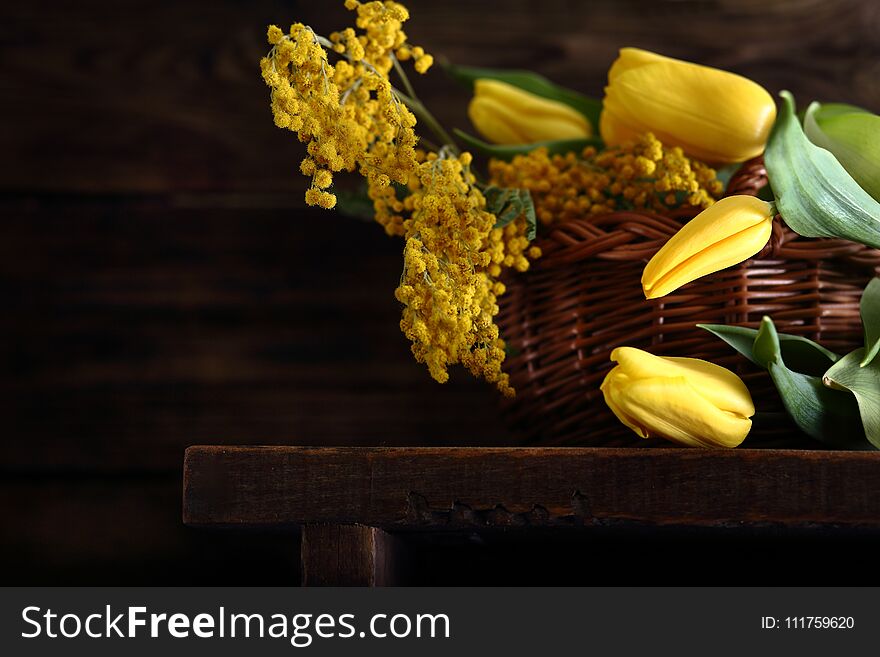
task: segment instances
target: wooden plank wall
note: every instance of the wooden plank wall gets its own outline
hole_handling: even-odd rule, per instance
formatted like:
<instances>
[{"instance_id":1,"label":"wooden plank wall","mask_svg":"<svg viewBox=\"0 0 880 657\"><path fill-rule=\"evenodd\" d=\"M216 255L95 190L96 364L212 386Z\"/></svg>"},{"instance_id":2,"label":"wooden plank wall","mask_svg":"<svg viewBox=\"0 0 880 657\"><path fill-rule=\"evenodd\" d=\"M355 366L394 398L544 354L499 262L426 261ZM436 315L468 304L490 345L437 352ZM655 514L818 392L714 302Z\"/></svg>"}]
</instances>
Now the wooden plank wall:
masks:
<instances>
[{"instance_id":1,"label":"wooden plank wall","mask_svg":"<svg viewBox=\"0 0 880 657\"><path fill-rule=\"evenodd\" d=\"M179 488L183 449L193 443L236 444L498 445L507 443L492 391L460 374L440 388L410 359L406 342L397 330L398 308L391 294L399 273L400 247L374 226L302 208L297 143L273 127L258 70L266 23L302 20L325 32L345 23L342 1L196 0L189 2L83 0L73 3L36 1L5 4L0 13L0 289L5 300L0 351L4 372L0 405L8 427L0 444L0 498L4 515L0 543L14 581L102 583L297 581L295 557L285 536L238 537L186 531L180 524ZM836 99L880 110L880 5L870 0L689 0L497 1L411 1L410 39L457 62L531 68L582 91L598 93L618 46L638 45L736 70L776 90L789 87L799 99ZM416 82L424 98L446 123L465 126L465 94L437 72Z\"/></svg>"}]
</instances>

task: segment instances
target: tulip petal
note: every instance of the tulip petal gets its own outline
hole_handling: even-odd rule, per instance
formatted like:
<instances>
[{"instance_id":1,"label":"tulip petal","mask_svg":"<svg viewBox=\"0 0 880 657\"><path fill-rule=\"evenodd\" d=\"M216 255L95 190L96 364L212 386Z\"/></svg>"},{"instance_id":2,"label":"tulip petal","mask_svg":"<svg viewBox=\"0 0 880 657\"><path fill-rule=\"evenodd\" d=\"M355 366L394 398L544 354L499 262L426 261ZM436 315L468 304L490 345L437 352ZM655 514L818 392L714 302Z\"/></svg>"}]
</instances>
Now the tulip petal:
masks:
<instances>
[{"instance_id":1,"label":"tulip petal","mask_svg":"<svg viewBox=\"0 0 880 657\"><path fill-rule=\"evenodd\" d=\"M476 129L488 139L497 143L516 144L555 140L585 138L591 135L591 126L584 116L567 105L535 95L498 80L482 79L474 83L475 94L469 106L469 115Z\"/></svg>"},{"instance_id":2,"label":"tulip petal","mask_svg":"<svg viewBox=\"0 0 880 657\"><path fill-rule=\"evenodd\" d=\"M636 433L643 436L662 437L687 446L734 448L743 442L751 427L750 419L719 409L706 400L684 377L654 377L645 379L633 380L623 387L608 386L608 394L624 416L632 420L639 427Z\"/></svg>"},{"instance_id":3,"label":"tulip petal","mask_svg":"<svg viewBox=\"0 0 880 657\"><path fill-rule=\"evenodd\" d=\"M772 231L773 205L751 196L731 196L718 201L682 227L654 256L644 270L642 280L645 296L649 299L661 297L698 278L739 263L758 253L769 241Z\"/></svg>"},{"instance_id":4,"label":"tulip petal","mask_svg":"<svg viewBox=\"0 0 880 657\"><path fill-rule=\"evenodd\" d=\"M621 390L625 388L631 379L625 374L620 366L615 366L608 374L599 389L603 392L606 403L618 419L629 428L642 438L646 439L650 437L646 431L641 427L636 419L629 416L617 402Z\"/></svg>"},{"instance_id":5,"label":"tulip petal","mask_svg":"<svg viewBox=\"0 0 880 657\"><path fill-rule=\"evenodd\" d=\"M671 62L680 61L649 51L632 47L624 47L619 50L619 56L612 65L608 73L608 82L612 82L623 73L634 68L640 67L646 64L661 62Z\"/></svg>"},{"instance_id":6,"label":"tulip petal","mask_svg":"<svg viewBox=\"0 0 880 657\"><path fill-rule=\"evenodd\" d=\"M636 132L653 132L663 143L681 146L688 154L708 162L731 162L742 161L759 155L763 150L776 116L776 109L772 97L759 85L741 76L729 72L667 58L651 58L651 54L627 53L619 66L612 66L603 107Z\"/></svg>"},{"instance_id":7,"label":"tulip petal","mask_svg":"<svg viewBox=\"0 0 880 657\"><path fill-rule=\"evenodd\" d=\"M508 84L529 93L565 104L584 116L591 125L597 125L602 106L601 101L555 84L546 78L531 71L510 69L496 69L455 65L445 62L443 66L446 72L456 79L472 88L478 80L497 80Z\"/></svg>"},{"instance_id":8,"label":"tulip petal","mask_svg":"<svg viewBox=\"0 0 880 657\"><path fill-rule=\"evenodd\" d=\"M530 93L507 83L497 80L476 80L474 87L476 96L489 97L509 106L518 112L533 117L540 117L565 121L577 126L587 133L579 136L589 136L590 124L586 117L566 104Z\"/></svg>"},{"instance_id":9,"label":"tulip petal","mask_svg":"<svg viewBox=\"0 0 880 657\"><path fill-rule=\"evenodd\" d=\"M468 108L468 115L473 125L482 136L494 143L508 144L527 143L531 141L519 129L515 121L510 121L511 115L509 108L491 98L476 96L471 101Z\"/></svg>"},{"instance_id":10,"label":"tulip petal","mask_svg":"<svg viewBox=\"0 0 880 657\"><path fill-rule=\"evenodd\" d=\"M634 380L656 377L678 378L683 376L696 391L713 405L724 411L748 417L755 413L755 407L748 389L740 378L728 369L704 360L678 357L661 357L642 350L630 347L618 347L611 353L611 360L617 362L621 372Z\"/></svg>"},{"instance_id":11,"label":"tulip petal","mask_svg":"<svg viewBox=\"0 0 880 657\"><path fill-rule=\"evenodd\" d=\"M657 282L654 287L646 289L646 298L651 299L662 297L676 290L686 284L707 275L740 263L755 255L767 244L772 232L772 225L767 223L758 225L724 239L684 261Z\"/></svg>"},{"instance_id":12,"label":"tulip petal","mask_svg":"<svg viewBox=\"0 0 880 657\"><path fill-rule=\"evenodd\" d=\"M605 106L600 116L599 127L600 135L603 141L607 144L612 145L630 141L634 141L643 133L634 129L621 120Z\"/></svg>"}]
</instances>

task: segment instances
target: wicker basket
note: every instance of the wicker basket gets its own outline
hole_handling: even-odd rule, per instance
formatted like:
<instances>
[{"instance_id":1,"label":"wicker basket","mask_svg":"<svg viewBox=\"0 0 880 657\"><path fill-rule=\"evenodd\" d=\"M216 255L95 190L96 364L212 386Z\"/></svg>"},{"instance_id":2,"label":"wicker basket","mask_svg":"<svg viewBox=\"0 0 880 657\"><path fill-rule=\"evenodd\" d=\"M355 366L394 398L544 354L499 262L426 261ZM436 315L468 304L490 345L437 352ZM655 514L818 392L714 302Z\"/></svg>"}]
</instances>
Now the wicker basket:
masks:
<instances>
[{"instance_id":1,"label":"wicker basket","mask_svg":"<svg viewBox=\"0 0 880 657\"><path fill-rule=\"evenodd\" d=\"M661 299L645 301L639 281L646 262L697 211L682 209L670 217L643 212L620 212L560 224L538 243L544 253L527 274L510 277L502 300L498 323L511 352L506 366L518 395L505 410L513 431L526 442L553 445L645 445L616 419L604 402L599 386L611 366L610 351L620 345L639 347L658 355L701 357L734 370L746 381L759 409L747 444L751 446L816 446L805 437L800 437L787 417L768 375L742 358L720 340L694 325L701 322L757 327L763 315L771 315L780 331L806 336L842 354L862 344L859 302L864 287L880 268L880 251L841 240L806 239L794 234L777 216L769 245L751 260L694 282ZM767 181L762 159L747 162L730 181L726 194L755 194Z\"/></svg>"}]
</instances>

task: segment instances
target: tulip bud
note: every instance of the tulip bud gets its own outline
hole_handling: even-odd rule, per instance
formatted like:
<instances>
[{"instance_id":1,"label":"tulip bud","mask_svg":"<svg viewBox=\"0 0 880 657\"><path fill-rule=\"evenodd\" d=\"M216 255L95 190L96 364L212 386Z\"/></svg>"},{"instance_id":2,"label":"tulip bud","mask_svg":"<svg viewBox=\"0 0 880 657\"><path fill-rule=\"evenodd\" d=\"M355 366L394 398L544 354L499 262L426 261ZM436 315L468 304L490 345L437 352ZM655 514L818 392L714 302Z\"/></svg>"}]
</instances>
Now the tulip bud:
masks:
<instances>
[{"instance_id":1,"label":"tulip bud","mask_svg":"<svg viewBox=\"0 0 880 657\"><path fill-rule=\"evenodd\" d=\"M645 268L641 281L646 299L652 299L664 296L701 277L737 264L753 256L764 248L770 239L775 208L773 204L748 195L737 195L724 198L707 208L686 224L654 255Z\"/></svg>"},{"instance_id":2,"label":"tulip bud","mask_svg":"<svg viewBox=\"0 0 880 657\"><path fill-rule=\"evenodd\" d=\"M523 144L548 141L591 137L592 129L586 117L568 105L536 95L504 82L492 79L477 79L474 84L475 94L469 105L468 114L477 131L488 140L497 144Z\"/></svg>"},{"instance_id":3,"label":"tulip bud","mask_svg":"<svg viewBox=\"0 0 880 657\"><path fill-rule=\"evenodd\" d=\"M637 348L621 347L612 351L611 360L618 363L607 375L601 387L606 402L618 419L642 438L659 437L687 446L732 448L740 445L750 431L754 405L748 390L742 380L730 370L700 359L655 356Z\"/></svg>"},{"instance_id":4,"label":"tulip bud","mask_svg":"<svg viewBox=\"0 0 880 657\"><path fill-rule=\"evenodd\" d=\"M600 120L600 133L606 144L612 146L631 139L642 133L651 132L665 144L680 147L688 154L705 162L718 163L740 162L762 154L776 116L776 107L770 94L759 85L741 76L728 72L666 57L635 48L623 48L609 72L603 111Z\"/></svg>"}]
</instances>

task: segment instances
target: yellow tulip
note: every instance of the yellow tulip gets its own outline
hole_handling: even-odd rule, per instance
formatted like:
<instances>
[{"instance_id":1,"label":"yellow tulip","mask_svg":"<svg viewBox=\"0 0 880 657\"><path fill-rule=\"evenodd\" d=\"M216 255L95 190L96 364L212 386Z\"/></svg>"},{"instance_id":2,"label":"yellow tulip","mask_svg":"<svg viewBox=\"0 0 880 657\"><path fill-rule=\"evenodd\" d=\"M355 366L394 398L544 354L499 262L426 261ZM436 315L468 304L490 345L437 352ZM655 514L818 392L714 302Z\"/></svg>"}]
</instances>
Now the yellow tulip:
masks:
<instances>
[{"instance_id":1,"label":"yellow tulip","mask_svg":"<svg viewBox=\"0 0 880 657\"><path fill-rule=\"evenodd\" d=\"M662 297L676 290L685 284L706 275L737 264L753 256L764 248L770 239L775 208L772 204L752 196L737 195L724 198L707 208L686 224L657 252L644 269L641 281L646 299L652 299Z\"/></svg>"},{"instance_id":2,"label":"yellow tulip","mask_svg":"<svg viewBox=\"0 0 880 657\"><path fill-rule=\"evenodd\" d=\"M474 126L481 135L491 142L498 144L525 144L544 141L585 138L591 136L592 130L588 119L568 105L532 94L509 84L494 79L477 79L474 84L475 94L469 105L468 114Z\"/></svg>"},{"instance_id":3,"label":"yellow tulip","mask_svg":"<svg viewBox=\"0 0 880 657\"><path fill-rule=\"evenodd\" d=\"M649 131L665 144L680 147L691 156L710 163L728 163L744 161L762 153L776 116L776 108L772 97L763 87L739 75L716 69L666 57L635 48L623 48L609 72L599 131L606 144L612 146Z\"/></svg>"},{"instance_id":4,"label":"yellow tulip","mask_svg":"<svg viewBox=\"0 0 880 657\"><path fill-rule=\"evenodd\" d=\"M607 375L601 387L606 403L620 420L642 438L659 437L687 446L732 448L740 445L750 431L754 405L748 390L742 380L733 372L709 362L697 359L656 356L636 348L620 347L611 352L611 360L618 363Z\"/></svg>"}]
</instances>

